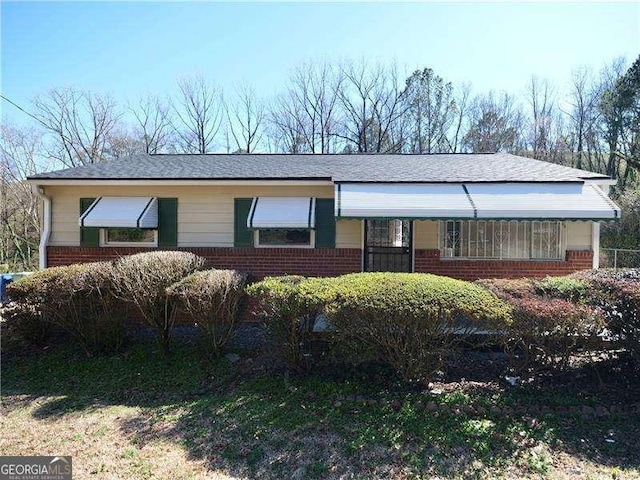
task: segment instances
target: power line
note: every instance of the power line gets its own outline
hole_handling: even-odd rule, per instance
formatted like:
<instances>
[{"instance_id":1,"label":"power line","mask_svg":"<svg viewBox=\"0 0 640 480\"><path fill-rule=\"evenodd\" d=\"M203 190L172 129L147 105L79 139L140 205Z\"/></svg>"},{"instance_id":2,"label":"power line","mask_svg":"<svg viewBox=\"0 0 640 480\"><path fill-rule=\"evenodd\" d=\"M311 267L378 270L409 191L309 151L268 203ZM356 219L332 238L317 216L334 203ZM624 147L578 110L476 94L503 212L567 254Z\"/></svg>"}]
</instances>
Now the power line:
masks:
<instances>
[{"instance_id":1,"label":"power line","mask_svg":"<svg viewBox=\"0 0 640 480\"><path fill-rule=\"evenodd\" d=\"M33 114L29 112L22 107L0 93L0 98L4 100L19 110L35 120L48 130L52 128L39 118ZM74 142L64 135L61 131L54 132L59 135L64 141L69 143L70 145L74 145Z\"/></svg>"},{"instance_id":2,"label":"power line","mask_svg":"<svg viewBox=\"0 0 640 480\"><path fill-rule=\"evenodd\" d=\"M46 128L50 128L44 122L33 114L29 112L8 98L1 94L0 93L0 98L6 101L13 106L24 113L38 122Z\"/></svg>"}]
</instances>

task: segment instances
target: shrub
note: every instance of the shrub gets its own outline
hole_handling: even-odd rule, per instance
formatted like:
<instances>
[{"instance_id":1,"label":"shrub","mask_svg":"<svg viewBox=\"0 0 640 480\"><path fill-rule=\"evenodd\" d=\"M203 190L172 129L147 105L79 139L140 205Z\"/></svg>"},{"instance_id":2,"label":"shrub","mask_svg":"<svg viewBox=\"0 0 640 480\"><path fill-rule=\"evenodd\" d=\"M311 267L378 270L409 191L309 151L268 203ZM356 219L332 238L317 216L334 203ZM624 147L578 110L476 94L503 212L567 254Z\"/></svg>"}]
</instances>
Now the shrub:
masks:
<instances>
[{"instance_id":1,"label":"shrub","mask_svg":"<svg viewBox=\"0 0 640 480\"><path fill-rule=\"evenodd\" d=\"M507 351L512 352L512 359L517 358L513 355L516 350L522 354L516 367L522 369L533 366L549 366L561 369L567 367L571 356L581 347L585 347L598 342L598 335L604 330L604 319L592 307L557 298L532 297L528 298L512 299L513 311L513 320L504 339Z\"/></svg>"},{"instance_id":2,"label":"shrub","mask_svg":"<svg viewBox=\"0 0 640 480\"><path fill-rule=\"evenodd\" d=\"M574 276L589 283L589 293L587 302L602 311L607 321L607 328L618 337L621 344L635 361L640 366L640 270L635 269L616 271L604 269L600 270L582 272Z\"/></svg>"},{"instance_id":3,"label":"shrub","mask_svg":"<svg viewBox=\"0 0 640 480\"><path fill-rule=\"evenodd\" d=\"M572 276L564 276L562 277L548 277L542 280L534 282L535 292L539 295L563 299L574 302L586 302L589 291L589 282Z\"/></svg>"},{"instance_id":4,"label":"shrub","mask_svg":"<svg viewBox=\"0 0 640 480\"><path fill-rule=\"evenodd\" d=\"M535 295L534 285L531 279L524 278L518 279L485 279L477 280L476 283L486 288L499 297L503 299L522 298L528 298Z\"/></svg>"},{"instance_id":5,"label":"shrub","mask_svg":"<svg viewBox=\"0 0 640 480\"><path fill-rule=\"evenodd\" d=\"M124 313L121 305L113 295L112 284L114 273L110 262L98 262L50 268L35 273L8 285L8 293L11 299L19 305L18 314L14 319L35 328L45 328L49 324L58 326L74 335L87 354L103 351L116 351L121 347L124 336Z\"/></svg>"},{"instance_id":6,"label":"shrub","mask_svg":"<svg viewBox=\"0 0 640 480\"><path fill-rule=\"evenodd\" d=\"M1 347L3 351L9 350L30 345L41 345L48 339L50 332L50 325L44 322L37 306L31 303L23 302L8 301L0 306L0 311Z\"/></svg>"},{"instance_id":7,"label":"shrub","mask_svg":"<svg viewBox=\"0 0 640 480\"><path fill-rule=\"evenodd\" d=\"M169 251L154 251L122 257L114 263L114 276L116 291L119 297L130 304L137 307L145 321L151 326L157 328L157 338L162 351L166 356L169 352L171 327L174 321L174 316L167 296L166 289L187 276L203 268L206 260L189 252Z\"/></svg>"},{"instance_id":8,"label":"shrub","mask_svg":"<svg viewBox=\"0 0 640 480\"><path fill-rule=\"evenodd\" d=\"M212 356L218 357L226 343L245 313L246 307L246 297L244 289L247 281L247 276L234 270L209 270L194 273L168 288L167 293L169 300L174 306L188 315L190 320L198 326L204 338L206 348Z\"/></svg>"},{"instance_id":9,"label":"shrub","mask_svg":"<svg viewBox=\"0 0 640 480\"><path fill-rule=\"evenodd\" d=\"M29 275L7 285L7 294L9 301L3 308L2 314L3 318L3 348L26 345L41 345L49 339L53 324L51 316L51 308L46 308L49 300L48 285L53 279L65 272L69 267L52 267Z\"/></svg>"},{"instance_id":10,"label":"shrub","mask_svg":"<svg viewBox=\"0 0 640 480\"><path fill-rule=\"evenodd\" d=\"M54 280L57 276L62 275L70 269L70 266L61 266L59 267L52 267L33 273L7 285L7 294L10 299L17 302L30 301L37 303L42 303L46 294L48 284Z\"/></svg>"},{"instance_id":11,"label":"shrub","mask_svg":"<svg viewBox=\"0 0 640 480\"><path fill-rule=\"evenodd\" d=\"M260 314L264 320L266 328L273 343L290 368L300 373L308 367L307 359L310 351L310 341L313 328L318 313L326 302L326 295L331 279L310 279L300 276L284 276L282 277L267 277L263 281L250 285L247 289L247 293L258 301L260 308Z\"/></svg>"},{"instance_id":12,"label":"shrub","mask_svg":"<svg viewBox=\"0 0 640 480\"><path fill-rule=\"evenodd\" d=\"M484 286L511 305L513 320L501 338L505 348L510 354L516 368L523 369L534 366L566 367L571 356L578 348L595 343L604 328L604 320L598 311L584 304L590 285L582 279L571 277L548 277L543 280L519 279L500 279L480 280L476 283Z\"/></svg>"},{"instance_id":13,"label":"shrub","mask_svg":"<svg viewBox=\"0 0 640 480\"><path fill-rule=\"evenodd\" d=\"M425 381L442 367L445 356L470 335L485 330L503 329L509 321L509 306L481 286L464 281L428 274L376 273L358 273L333 279L327 311L338 338L356 348L373 348L379 359L390 364L404 379L411 381Z\"/></svg>"}]
</instances>

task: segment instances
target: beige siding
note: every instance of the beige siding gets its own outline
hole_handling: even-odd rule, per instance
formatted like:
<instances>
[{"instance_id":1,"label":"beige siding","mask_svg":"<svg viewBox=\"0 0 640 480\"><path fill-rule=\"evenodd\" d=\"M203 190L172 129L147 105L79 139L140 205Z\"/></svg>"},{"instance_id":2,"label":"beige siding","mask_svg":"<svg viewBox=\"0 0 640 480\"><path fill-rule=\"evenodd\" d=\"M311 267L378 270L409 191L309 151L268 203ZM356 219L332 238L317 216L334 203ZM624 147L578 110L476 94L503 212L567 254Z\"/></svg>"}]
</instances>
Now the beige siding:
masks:
<instances>
[{"instance_id":1,"label":"beige siding","mask_svg":"<svg viewBox=\"0 0 640 480\"><path fill-rule=\"evenodd\" d=\"M338 220L336 226L336 246L339 248L362 248L362 238L363 228L362 221L358 220Z\"/></svg>"},{"instance_id":2,"label":"beige siding","mask_svg":"<svg viewBox=\"0 0 640 480\"><path fill-rule=\"evenodd\" d=\"M115 186L48 186L45 193L52 198L52 228L50 246L79 246L79 198L103 196L154 196L178 198L178 245L185 247L191 246L218 247L233 246L234 198L248 198L256 196L314 196L320 198L332 198L334 191L332 186L202 186L121 187ZM337 243L345 246L353 244L352 227L338 226L337 231Z\"/></svg>"},{"instance_id":3,"label":"beige siding","mask_svg":"<svg viewBox=\"0 0 640 480\"><path fill-rule=\"evenodd\" d=\"M414 221L414 243L416 249L439 249L439 221Z\"/></svg>"},{"instance_id":4,"label":"beige siding","mask_svg":"<svg viewBox=\"0 0 640 480\"><path fill-rule=\"evenodd\" d=\"M567 250L591 250L592 244L592 221L569 221L565 223L566 227Z\"/></svg>"},{"instance_id":5,"label":"beige siding","mask_svg":"<svg viewBox=\"0 0 640 480\"><path fill-rule=\"evenodd\" d=\"M261 196L314 196L320 198L332 198L334 191L332 186L153 186L146 187L91 186L48 186L45 191L52 199L52 227L50 246L79 246L79 198L102 196L157 196L178 198L178 246L190 247L203 246L207 247L233 246L234 198ZM336 227L336 247L341 248L362 248L362 220L338 220ZM592 235L591 230L592 222L566 222L567 250L591 250ZM415 221L414 226L414 243L416 249L439 249L439 221Z\"/></svg>"}]
</instances>

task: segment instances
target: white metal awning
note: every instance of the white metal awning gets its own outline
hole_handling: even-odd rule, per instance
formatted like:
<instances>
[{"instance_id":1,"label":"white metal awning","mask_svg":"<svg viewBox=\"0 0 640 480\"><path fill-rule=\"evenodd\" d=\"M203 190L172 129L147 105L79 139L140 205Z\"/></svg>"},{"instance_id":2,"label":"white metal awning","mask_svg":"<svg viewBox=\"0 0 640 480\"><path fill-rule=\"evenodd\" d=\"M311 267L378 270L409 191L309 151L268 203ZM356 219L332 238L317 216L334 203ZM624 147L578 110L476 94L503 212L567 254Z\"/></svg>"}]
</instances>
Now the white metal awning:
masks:
<instances>
[{"instance_id":1,"label":"white metal awning","mask_svg":"<svg viewBox=\"0 0 640 480\"><path fill-rule=\"evenodd\" d=\"M589 183L508 183L424 184L344 183L336 185L336 218L441 219L548 219L571 220L612 220L620 217L620 208L597 186Z\"/></svg>"},{"instance_id":2,"label":"white metal awning","mask_svg":"<svg viewBox=\"0 0 640 480\"><path fill-rule=\"evenodd\" d=\"M79 226L84 227L121 228L137 228L154 229L158 227L158 202L156 197L98 197L80 217L79 222Z\"/></svg>"},{"instance_id":3,"label":"white metal awning","mask_svg":"<svg viewBox=\"0 0 640 480\"><path fill-rule=\"evenodd\" d=\"M257 197L253 199L247 220L247 227L251 229L315 229L315 198L309 197Z\"/></svg>"},{"instance_id":4,"label":"white metal awning","mask_svg":"<svg viewBox=\"0 0 640 480\"><path fill-rule=\"evenodd\" d=\"M437 219L452 218L474 218L474 210L462 184L384 184L346 183L336 185L336 217L343 218L395 218L420 219L433 218Z\"/></svg>"},{"instance_id":5,"label":"white metal awning","mask_svg":"<svg viewBox=\"0 0 640 480\"><path fill-rule=\"evenodd\" d=\"M598 186L579 183L515 183L511 184L497 183L495 184L465 184L476 211L476 216L480 219L562 219L577 220L581 219L602 220L620 218L620 209Z\"/></svg>"}]
</instances>

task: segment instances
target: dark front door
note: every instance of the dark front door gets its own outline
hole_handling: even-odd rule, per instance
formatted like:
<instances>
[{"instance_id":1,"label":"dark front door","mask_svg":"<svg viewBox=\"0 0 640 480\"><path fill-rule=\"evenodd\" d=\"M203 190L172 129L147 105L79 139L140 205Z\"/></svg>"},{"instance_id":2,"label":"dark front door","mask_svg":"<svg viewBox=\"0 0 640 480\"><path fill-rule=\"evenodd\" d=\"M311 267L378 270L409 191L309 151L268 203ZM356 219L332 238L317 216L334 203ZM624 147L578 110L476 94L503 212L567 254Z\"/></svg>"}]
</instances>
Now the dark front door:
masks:
<instances>
[{"instance_id":1,"label":"dark front door","mask_svg":"<svg viewBox=\"0 0 640 480\"><path fill-rule=\"evenodd\" d=\"M412 221L394 220L365 220L364 271L371 271L412 272L412 233L413 225Z\"/></svg>"}]
</instances>

